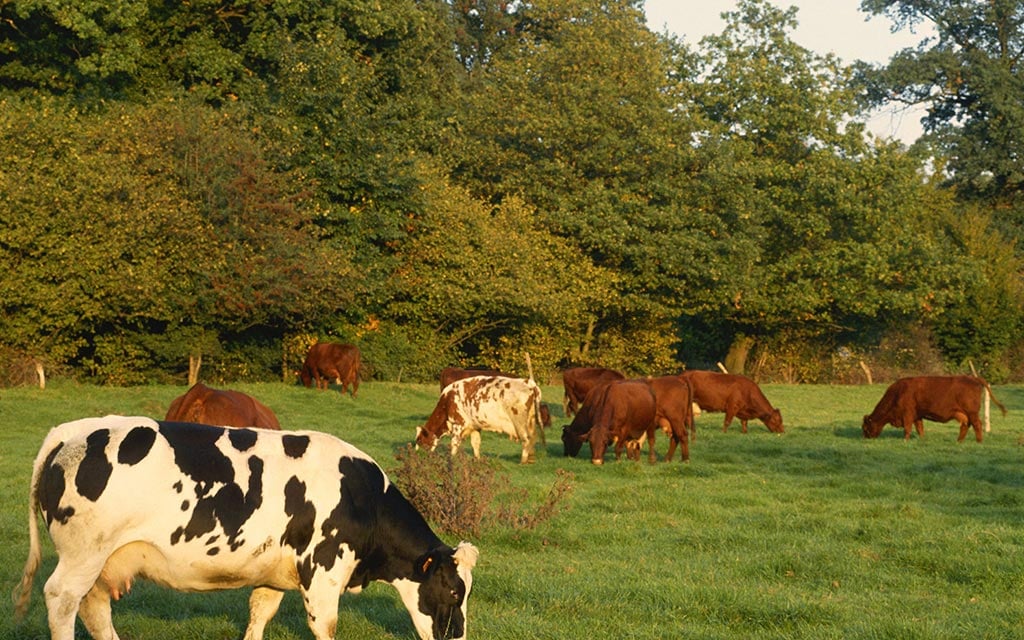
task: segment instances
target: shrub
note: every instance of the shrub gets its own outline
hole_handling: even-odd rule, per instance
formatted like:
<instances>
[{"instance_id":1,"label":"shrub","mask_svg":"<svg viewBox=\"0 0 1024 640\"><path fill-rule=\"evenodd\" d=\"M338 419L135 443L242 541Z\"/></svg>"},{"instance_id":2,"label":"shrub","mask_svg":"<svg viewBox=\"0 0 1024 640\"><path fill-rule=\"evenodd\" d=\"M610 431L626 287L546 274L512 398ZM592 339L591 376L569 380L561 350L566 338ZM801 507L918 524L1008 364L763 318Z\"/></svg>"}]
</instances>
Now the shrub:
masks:
<instances>
[{"instance_id":1,"label":"shrub","mask_svg":"<svg viewBox=\"0 0 1024 640\"><path fill-rule=\"evenodd\" d=\"M571 473L560 470L544 501L534 511L529 509L527 491L512 487L493 461L473 458L469 455L419 451L408 445L396 456L400 464L391 474L404 494L426 519L448 534L460 536L478 536L483 530L499 526L508 526L516 530L531 529L557 515L562 509L563 500L571 493L574 477Z\"/></svg>"}]
</instances>

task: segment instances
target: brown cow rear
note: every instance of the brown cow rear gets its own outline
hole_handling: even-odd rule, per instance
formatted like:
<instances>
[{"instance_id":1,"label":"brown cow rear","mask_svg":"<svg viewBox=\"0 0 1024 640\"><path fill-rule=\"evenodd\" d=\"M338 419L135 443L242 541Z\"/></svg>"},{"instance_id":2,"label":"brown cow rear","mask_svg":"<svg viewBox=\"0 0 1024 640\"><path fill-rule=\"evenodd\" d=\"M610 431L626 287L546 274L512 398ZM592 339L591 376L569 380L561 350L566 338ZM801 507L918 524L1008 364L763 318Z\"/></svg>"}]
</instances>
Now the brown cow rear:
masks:
<instances>
[{"instance_id":1,"label":"brown cow rear","mask_svg":"<svg viewBox=\"0 0 1024 640\"><path fill-rule=\"evenodd\" d=\"M576 414L589 392L594 388L613 381L626 379L623 374L612 369L597 367L581 367L567 369L562 372L564 391L563 409L567 418Z\"/></svg>"},{"instance_id":2,"label":"brown cow rear","mask_svg":"<svg viewBox=\"0 0 1024 640\"><path fill-rule=\"evenodd\" d=\"M331 380L340 386L339 392L343 394L351 386L351 396L355 398L359 385L359 372L361 363L360 350L355 346L350 344L328 343L317 343L310 347L300 375L303 384L308 388L315 379L317 389L326 390Z\"/></svg>"},{"instance_id":3,"label":"brown cow rear","mask_svg":"<svg viewBox=\"0 0 1024 640\"><path fill-rule=\"evenodd\" d=\"M241 392L230 390L219 390L208 387L201 383L196 383L185 394L175 399L171 404L165 417L166 421L191 422L216 426L251 427L280 430L280 425L275 415L269 408L250 396Z\"/></svg>"},{"instance_id":4,"label":"brown cow rear","mask_svg":"<svg viewBox=\"0 0 1024 640\"><path fill-rule=\"evenodd\" d=\"M983 440L982 425L979 414L983 393L987 392L1005 415L1007 410L994 396L988 383L982 378L967 376L919 376L899 379L889 386L872 412L864 417L862 429L865 438L876 438L887 423L903 429L905 439L910 439L912 426L920 437L924 436L923 419L941 422L957 420L960 425L958 441L963 442L969 428L973 428L978 442Z\"/></svg>"},{"instance_id":5,"label":"brown cow rear","mask_svg":"<svg viewBox=\"0 0 1024 640\"><path fill-rule=\"evenodd\" d=\"M734 417L739 419L743 433L747 433L747 421L755 418L761 420L772 433L784 433L784 428L781 412L772 406L756 383L752 380L744 376L707 371L684 371L679 377L690 383L695 402L703 411L724 412L723 432L727 431Z\"/></svg>"}]
</instances>

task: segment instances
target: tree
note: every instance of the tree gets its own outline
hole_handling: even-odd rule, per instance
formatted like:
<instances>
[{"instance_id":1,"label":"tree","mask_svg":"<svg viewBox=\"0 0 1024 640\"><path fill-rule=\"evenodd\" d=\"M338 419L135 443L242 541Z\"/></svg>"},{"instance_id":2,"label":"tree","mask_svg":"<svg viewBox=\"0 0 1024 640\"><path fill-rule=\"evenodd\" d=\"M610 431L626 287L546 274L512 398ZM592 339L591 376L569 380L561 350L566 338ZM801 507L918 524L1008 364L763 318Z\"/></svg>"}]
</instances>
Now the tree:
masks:
<instances>
[{"instance_id":1,"label":"tree","mask_svg":"<svg viewBox=\"0 0 1024 640\"><path fill-rule=\"evenodd\" d=\"M1019 0L992 0L968 2L957 0L862 0L861 9L876 15L887 15L898 28L928 23L935 29L935 37L921 42L917 48L902 50L883 66L875 69L862 64L861 73L869 100L876 104L888 101L929 105L923 123L927 134L921 144L930 146L961 198L984 201L992 207L998 221L1019 239L1024 233L1024 70L1021 66L1024 49L1024 3Z\"/></svg>"}]
</instances>

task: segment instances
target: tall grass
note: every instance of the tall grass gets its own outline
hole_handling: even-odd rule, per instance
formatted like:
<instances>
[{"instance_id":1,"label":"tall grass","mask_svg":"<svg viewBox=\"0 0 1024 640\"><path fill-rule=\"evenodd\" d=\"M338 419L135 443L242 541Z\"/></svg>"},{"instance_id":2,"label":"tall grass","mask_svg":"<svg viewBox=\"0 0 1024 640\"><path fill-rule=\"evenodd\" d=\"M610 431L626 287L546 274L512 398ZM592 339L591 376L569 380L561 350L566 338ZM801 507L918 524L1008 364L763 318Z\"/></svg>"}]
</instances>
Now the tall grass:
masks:
<instances>
[{"instance_id":1,"label":"tall grass","mask_svg":"<svg viewBox=\"0 0 1024 640\"><path fill-rule=\"evenodd\" d=\"M885 387L768 386L764 392L783 413L787 433L773 436L756 420L744 436L736 423L722 434L720 413L701 416L690 464L611 462L598 469L586 460L561 457L561 389L544 387L556 424L535 465L518 465L520 446L494 434L483 435L483 454L499 463L509 483L540 502L561 468L576 476L566 511L530 530L491 526L473 541L481 550L470 601L469 633L473 638L925 639L1024 638L1024 556L1022 436L1023 387L997 387L994 392L1012 411L1006 419L996 413L984 443L956 443L957 426L926 422L926 437L903 442L902 432L888 427L877 441L862 439L859 424ZM32 460L45 432L58 422L90 415L129 413L161 417L171 399L185 389L168 387L117 389L57 384L45 390L21 389L0 391L0 535L0 586L9 591L19 579L27 548L25 505ZM285 429L308 428L331 432L361 447L388 469L435 403L437 386L367 383L356 399L279 384L238 386L273 407ZM246 591L181 595L143 583L114 606L114 620L123 639L239 638L247 620ZM390 587L378 585L341 599L338 638L416 638L408 616ZM0 605L0 638L48 638L41 589L56 560L48 542L27 620L14 626L9 599ZM266 634L270 640L310 638L299 598L290 593ZM662 435L657 448L663 456L668 444Z\"/></svg>"}]
</instances>

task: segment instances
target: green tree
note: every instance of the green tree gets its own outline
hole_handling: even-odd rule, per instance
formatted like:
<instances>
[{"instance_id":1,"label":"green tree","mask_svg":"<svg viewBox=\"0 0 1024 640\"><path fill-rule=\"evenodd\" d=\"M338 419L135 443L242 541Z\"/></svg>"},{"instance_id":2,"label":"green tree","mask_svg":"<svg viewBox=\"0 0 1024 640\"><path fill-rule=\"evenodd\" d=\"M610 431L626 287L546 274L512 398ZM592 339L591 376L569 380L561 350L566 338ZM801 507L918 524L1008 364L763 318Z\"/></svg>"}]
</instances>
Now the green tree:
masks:
<instances>
[{"instance_id":1,"label":"green tree","mask_svg":"<svg viewBox=\"0 0 1024 640\"><path fill-rule=\"evenodd\" d=\"M863 11L890 17L898 28L926 23L934 28L935 36L913 49L903 49L881 68L862 66L862 77L868 88L868 97L874 104L891 101L928 106L923 122L927 134L923 140L940 159L948 159L943 166L961 198L984 201L993 207L997 220L1019 239L1024 233L1024 70L1021 66L1024 41L1024 3L1019 0L987 0L983 2L964 2L957 0L862 0Z\"/></svg>"}]
</instances>

